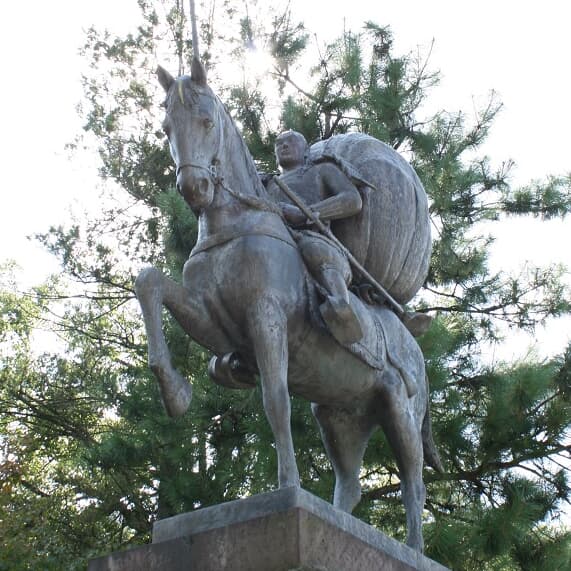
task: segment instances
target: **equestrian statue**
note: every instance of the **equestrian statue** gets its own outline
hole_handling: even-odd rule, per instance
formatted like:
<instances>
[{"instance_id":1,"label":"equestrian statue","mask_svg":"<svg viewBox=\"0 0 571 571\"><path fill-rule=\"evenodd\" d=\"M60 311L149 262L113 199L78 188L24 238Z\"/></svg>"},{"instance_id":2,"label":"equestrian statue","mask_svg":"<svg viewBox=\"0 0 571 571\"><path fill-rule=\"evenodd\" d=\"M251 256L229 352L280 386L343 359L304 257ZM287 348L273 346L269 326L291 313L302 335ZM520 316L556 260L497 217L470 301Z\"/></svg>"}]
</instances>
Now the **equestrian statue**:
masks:
<instances>
[{"instance_id":1,"label":"equestrian statue","mask_svg":"<svg viewBox=\"0 0 571 571\"><path fill-rule=\"evenodd\" d=\"M197 52L196 27L193 19L193 57L190 76L174 77L159 66L158 79L166 94L164 128L176 168L176 187L198 219L198 239L183 269L182 286L154 268L145 268L134 283L147 330L149 364L157 379L165 409L171 417L184 414L192 398L192 385L173 367L162 328L161 307L165 306L191 338L214 354L208 371L215 382L234 389L249 389L261 383L264 409L275 439L279 487L300 486L290 425L290 393L309 400L336 477L333 504L350 513L362 496L359 475L366 446L375 428L382 427L396 458L407 521L407 544L418 551L423 551L422 524L425 490L422 474L424 460L437 471L443 469L432 437L428 386L423 356L413 334L421 332L414 325L419 314L409 314L400 307L414 296L426 278L431 247L427 201L422 185L410 165L389 146L363 134L341 135L309 147L302 136L290 130L276 139L276 154L283 174L263 184L249 151L232 118L207 83L207 75Z\"/></svg>"}]
</instances>

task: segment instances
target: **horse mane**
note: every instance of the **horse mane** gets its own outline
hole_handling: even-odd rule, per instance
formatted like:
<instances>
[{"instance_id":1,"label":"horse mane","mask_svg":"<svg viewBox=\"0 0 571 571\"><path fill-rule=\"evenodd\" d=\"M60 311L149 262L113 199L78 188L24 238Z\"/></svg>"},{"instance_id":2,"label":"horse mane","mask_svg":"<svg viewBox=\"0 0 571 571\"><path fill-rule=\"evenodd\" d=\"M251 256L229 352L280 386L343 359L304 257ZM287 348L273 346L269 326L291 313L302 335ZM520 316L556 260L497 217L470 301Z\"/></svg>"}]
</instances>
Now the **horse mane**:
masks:
<instances>
[{"instance_id":1,"label":"horse mane","mask_svg":"<svg viewBox=\"0 0 571 571\"><path fill-rule=\"evenodd\" d=\"M219 96L215 96L218 103L221 109L221 115L224 115L224 118L228 126L232 131L233 139L238 142L239 147L238 152L240 152L244 158L248 176L253 181L253 189L256 196L260 198L269 200L269 196L264 186L261 181L253 158L239 129L224 103L220 100Z\"/></svg>"}]
</instances>

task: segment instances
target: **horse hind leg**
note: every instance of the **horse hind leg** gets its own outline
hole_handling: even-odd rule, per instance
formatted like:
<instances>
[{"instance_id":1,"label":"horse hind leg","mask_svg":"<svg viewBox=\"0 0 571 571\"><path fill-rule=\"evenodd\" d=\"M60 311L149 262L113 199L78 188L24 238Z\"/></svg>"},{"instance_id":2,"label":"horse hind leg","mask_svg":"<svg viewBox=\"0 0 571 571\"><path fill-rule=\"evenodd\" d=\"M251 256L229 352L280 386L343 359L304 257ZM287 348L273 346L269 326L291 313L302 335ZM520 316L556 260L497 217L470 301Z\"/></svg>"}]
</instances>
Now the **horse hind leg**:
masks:
<instances>
[{"instance_id":1,"label":"horse hind leg","mask_svg":"<svg viewBox=\"0 0 571 571\"><path fill-rule=\"evenodd\" d=\"M190 384L172 365L169 350L162 329L162 308L164 303L179 321L188 321L188 313L187 304L188 292L181 286L168 278L155 268L146 268L140 273L135 282L135 291L141 307L147 332L148 344L148 358L149 366L158 380L161 397L165 408L169 416L174 417L184 414L190 405L192 394L192 388Z\"/></svg>"},{"instance_id":2,"label":"horse hind leg","mask_svg":"<svg viewBox=\"0 0 571 571\"><path fill-rule=\"evenodd\" d=\"M408 397L404 383L397 372L393 369L388 367L382 374L381 381L381 393L379 405L379 421L386 435L397 462L401 484L402 497L406 512L407 528L407 545L422 553L424 546L422 532L422 515L426 494L422 473L423 463L423 447L421 429L422 419L418 419L413 408L414 399Z\"/></svg>"},{"instance_id":3,"label":"horse hind leg","mask_svg":"<svg viewBox=\"0 0 571 571\"><path fill-rule=\"evenodd\" d=\"M373 430L378 423L372 417L365 415L359 415L352 411L345 410L337 407L312 403L312 410L319 425L323 442L335 473L334 506L350 514L361 498L361 486L359 476L365 450Z\"/></svg>"}]
</instances>

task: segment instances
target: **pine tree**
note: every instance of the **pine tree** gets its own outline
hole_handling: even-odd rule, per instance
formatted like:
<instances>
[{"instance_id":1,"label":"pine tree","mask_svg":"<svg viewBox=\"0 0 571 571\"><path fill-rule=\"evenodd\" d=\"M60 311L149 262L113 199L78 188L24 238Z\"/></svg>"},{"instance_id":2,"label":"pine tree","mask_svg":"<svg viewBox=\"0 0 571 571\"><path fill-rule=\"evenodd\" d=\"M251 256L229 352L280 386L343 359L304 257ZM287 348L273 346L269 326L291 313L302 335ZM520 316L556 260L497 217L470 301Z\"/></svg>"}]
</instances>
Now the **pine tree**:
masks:
<instances>
[{"instance_id":1,"label":"pine tree","mask_svg":"<svg viewBox=\"0 0 571 571\"><path fill-rule=\"evenodd\" d=\"M182 1L140 0L141 22L133 34L121 39L90 29L84 53L91 66L85 75L85 134L97 143L102 175L116 200L105 199L100 215L66 228L54 228L40 239L59 258L70 285L50 283L25 296L17 293L13 284L4 284L1 300L2 338L8 357L0 386L2 521L11 523L1 537L0 569L80 568L81 559L148 540L152 520L275 488L277 471L271 432L262 410L259 390L231 392L211 384L206 373L209 354L186 338L174 320L165 324L175 366L194 383L193 403L187 416L171 421L162 411L155 382L146 365L146 343L133 290L134 277L143 265L155 265L176 280L196 238L195 219L174 189L174 169L160 127L160 93L154 77L155 53L161 54L161 64L179 72L188 71L191 52ZM492 97L471 125L462 113L443 113L421 118L420 106L439 79L426 62L409 55L395 57L390 29L368 22L361 33L346 32L321 53L310 75L296 64L307 49L309 32L286 11L271 15L226 2L224 31L218 29L214 17L204 18L201 28L210 81L228 104L262 172L275 170L273 143L280 130L294 128L313 141L350 131L367 132L399 150L415 167L427 190L435 233L430 274L414 309L437 314L431 330L421 339L431 385L434 428L446 473L425 472L428 494L425 530L428 555L457 570L565 569L571 564L571 535L558 521L570 494L566 466L570 449L571 348L553 360L488 365L481 357L481 346L499 339L503 325L531 330L545 318L569 313L569 294L562 285L560 268L535 269L517 278L489 271L487 260L490 236L478 236L478 223L518 216L565 217L571 206L569 177L550 177L545 183L514 190L508 185L509 160L494 169L490 160L477 156L501 105ZM370 442L363 467L364 497L355 514L396 538L404 539L404 514L399 495L397 467L381 433ZM292 399L292 426L303 487L329 500L334 478L307 403ZM221 62L230 57L240 63L254 43L269 50L274 60L273 81L263 90L244 79L239 85L225 83ZM30 350L33 327L55 327L65 346L64 353L34 355ZM45 520L33 516L55 512L59 517L45 534ZM18 549L27 543L34 546L35 558Z\"/></svg>"}]
</instances>

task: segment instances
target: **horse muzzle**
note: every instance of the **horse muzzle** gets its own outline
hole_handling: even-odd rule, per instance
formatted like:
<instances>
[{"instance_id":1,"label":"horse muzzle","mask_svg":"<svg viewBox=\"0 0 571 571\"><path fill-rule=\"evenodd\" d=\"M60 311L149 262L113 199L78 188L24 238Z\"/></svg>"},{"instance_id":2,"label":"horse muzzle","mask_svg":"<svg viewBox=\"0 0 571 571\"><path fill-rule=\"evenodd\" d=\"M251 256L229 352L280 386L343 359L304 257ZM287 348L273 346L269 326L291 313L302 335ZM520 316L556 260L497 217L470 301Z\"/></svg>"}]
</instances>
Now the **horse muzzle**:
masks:
<instances>
[{"instance_id":1,"label":"horse muzzle","mask_svg":"<svg viewBox=\"0 0 571 571\"><path fill-rule=\"evenodd\" d=\"M212 203L214 196L214 186L212 178L203 172L196 173L195 169L193 167L181 169L177 177L177 189L193 210L206 208Z\"/></svg>"}]
</instances>

